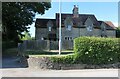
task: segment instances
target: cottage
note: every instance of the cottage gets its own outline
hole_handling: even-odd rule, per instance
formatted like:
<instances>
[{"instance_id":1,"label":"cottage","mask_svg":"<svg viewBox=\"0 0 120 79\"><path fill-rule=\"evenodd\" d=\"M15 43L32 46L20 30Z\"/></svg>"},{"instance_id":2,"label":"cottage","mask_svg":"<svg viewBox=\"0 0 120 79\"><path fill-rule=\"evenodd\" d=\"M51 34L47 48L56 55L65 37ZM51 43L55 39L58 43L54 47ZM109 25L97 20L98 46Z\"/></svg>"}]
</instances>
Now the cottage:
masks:
<instances>
[{"instance_id":1,"label":"cottage","mask_svg":"<svg viewBox=\"0 0 120 79\"><path fill-rule=\"evenodd\" d=\"M74 7L72 11L73 11L73 14L62 13L61 15L61 19L62 35L62 49L73 49L73 42L74 38L80 37L83 36L88 36L105 37L114 37L116 36L115 27L112 23L113 22L107 21L98 21L94 15L92 14L79 14L78 9L78 8L75 4ZM42 19L40 18L36 20L35 25L36 29L35 38L36 40L40 40L44 41L43 40L47 42L47 46L46 47L50 49L54 49L55 48L51 46L55 46L57 50L58 46L59 28L59 13L56 13L56 18L54 19Z\"/></svg>"}]
</instances>

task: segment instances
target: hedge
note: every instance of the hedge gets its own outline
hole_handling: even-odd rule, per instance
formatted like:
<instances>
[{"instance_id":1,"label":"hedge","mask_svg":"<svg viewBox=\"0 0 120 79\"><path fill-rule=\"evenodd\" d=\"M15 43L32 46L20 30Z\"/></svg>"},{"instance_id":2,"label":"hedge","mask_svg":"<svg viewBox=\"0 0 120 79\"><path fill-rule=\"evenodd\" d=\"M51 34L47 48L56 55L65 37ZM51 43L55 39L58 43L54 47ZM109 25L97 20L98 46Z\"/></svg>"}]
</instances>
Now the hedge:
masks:
<instances>
[{"instance_id":1,"label":"hedge","mask_svg":"<svg viewBox=\"0 0 120 79\"><path fill-rule=\"evenodd\" d=\"M50 57L52 61L52 62L56 63L65 64L74 64L74 54L70 55L60 56L56 56Z\"/></svg>"},{"instance_id":2,"label":"hedge","mask_svg":"<svg viewBox=\"0 0 120 79\"><path fill-rule=\"evenodd\" d=\"M78 37L80 38L76 38L74 41L74 45L75 59L76 64L77 62L81 62L87 64L107 64L118 63L116 62L120 61L120 38L109 38L93 37Z\"/></svg>"},{"instance_id":3,"label":"hedge","mask_svg":"<svg viewBox=\"0 0 120 79\"><path fill-rule=\"evenodd\" d=\"M99 65L108 64L112 64L120 62L120 38L109 38L93 37L78 37L80 38L76 38L74 41L74 53L73 55L61 56L51 57L51 60L56 63L67 64L88 64Z\"/></svg>"}]
</instances>

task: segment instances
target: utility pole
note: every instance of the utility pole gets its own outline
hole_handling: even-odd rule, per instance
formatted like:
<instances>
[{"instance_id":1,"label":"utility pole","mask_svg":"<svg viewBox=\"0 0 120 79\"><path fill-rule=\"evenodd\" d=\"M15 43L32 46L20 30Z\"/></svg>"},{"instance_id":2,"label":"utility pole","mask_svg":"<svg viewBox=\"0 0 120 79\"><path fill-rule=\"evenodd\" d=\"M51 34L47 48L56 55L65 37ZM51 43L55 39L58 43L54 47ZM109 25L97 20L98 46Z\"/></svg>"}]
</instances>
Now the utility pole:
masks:
<instances>
[{"instance_id":1,"label":"utility pole","mask_svg":"<svg viewBox=\"0 0 120 79\"><path fill-rule=\"evenodd\" d=\"M61 53L61 46L62 48L61 44L62 46L61 41L61 0L59 0L59 56Z\"/></svg>"}]
</instances>

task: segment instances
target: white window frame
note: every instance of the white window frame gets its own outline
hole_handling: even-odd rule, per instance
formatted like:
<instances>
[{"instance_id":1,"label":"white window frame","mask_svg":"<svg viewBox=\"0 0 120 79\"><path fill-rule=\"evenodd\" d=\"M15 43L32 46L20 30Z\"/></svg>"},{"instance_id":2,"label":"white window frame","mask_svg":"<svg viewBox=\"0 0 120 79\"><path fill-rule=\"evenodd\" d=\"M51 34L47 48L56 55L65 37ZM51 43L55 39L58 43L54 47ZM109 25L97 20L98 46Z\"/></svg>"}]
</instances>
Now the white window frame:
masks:
<instances>
[{"instance_id":1,"label":"white window frame","mask_svg":"<svg viewBox=\"0 0 120 79\"><path fill-rule=\"evenodd\" d=\"M48 27L49 31L51 31L52 27L48 26L50 27Z\"/></svg>"},{"instance_id":2,"label":"white window frame","mask_svg":"<svg viewBox=\"0 0 120 79\"><path fill-rule=\"evenodd\" d=\"M91 31L89 32L93 31L93 29L92 25L88 25L90 26L87 26L87 31Z\"/></svg>"},{"instance_id":3,"label":"white window frame","mask_svg":"<svg viewBox=\"0 0 120 79\"><path fill-rule=\"evenodd\" d=\"M43 36L41 39L42 40L44 40Z\"/></svg>"},{"instance_id":4,"label":"white window frame","mask_svg":"<svg viewBox=\"0 0 120 79\"><path fill-rule=\"evenodd\" d=\"M69 31L71 31L71 27L73 26L69 25L67 27L68 32Z\"/></svg>"}]
</instances>

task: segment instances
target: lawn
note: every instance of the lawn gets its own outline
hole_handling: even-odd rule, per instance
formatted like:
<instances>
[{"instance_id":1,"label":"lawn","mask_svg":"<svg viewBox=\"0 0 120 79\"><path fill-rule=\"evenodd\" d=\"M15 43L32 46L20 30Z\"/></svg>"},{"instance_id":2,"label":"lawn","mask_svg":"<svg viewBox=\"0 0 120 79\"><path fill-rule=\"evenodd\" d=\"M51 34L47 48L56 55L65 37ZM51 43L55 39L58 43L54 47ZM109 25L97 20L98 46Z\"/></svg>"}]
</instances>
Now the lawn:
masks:
<instances>
[{"instance_id":1,"label":"lawn","mask_svg":"<svg viewBox=\"0 0 120 79\"><path fill-rule=\"evenodd\" d=\"M38 50L28 50L24 52L26 53L24 54L31 56L58 56L59 55L59 51L57 50L49 50L51 51L47 50L42 51ZM60 56L70 55L73 54L73 50L63 50L65 51L61 51L61 55Z\"/></svg>"}]
</instances>

